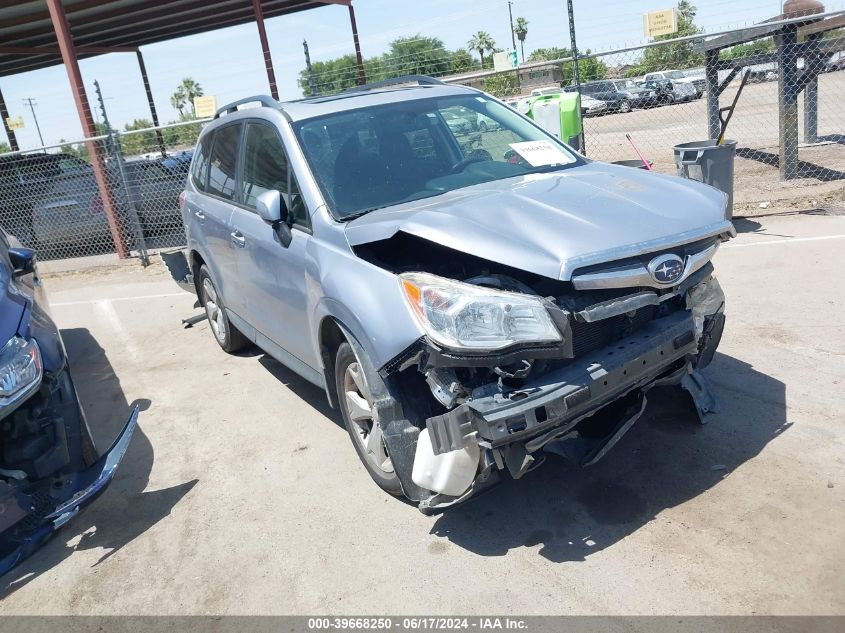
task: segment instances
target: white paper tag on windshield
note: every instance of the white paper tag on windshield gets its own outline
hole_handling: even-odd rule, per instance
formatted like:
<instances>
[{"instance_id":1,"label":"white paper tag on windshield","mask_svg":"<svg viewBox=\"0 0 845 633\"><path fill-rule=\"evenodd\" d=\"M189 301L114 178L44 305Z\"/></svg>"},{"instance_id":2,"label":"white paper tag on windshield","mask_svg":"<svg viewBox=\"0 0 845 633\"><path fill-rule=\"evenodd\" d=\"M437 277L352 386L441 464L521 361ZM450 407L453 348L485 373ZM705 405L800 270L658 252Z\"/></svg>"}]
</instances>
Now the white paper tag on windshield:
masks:
<instances>
[{"instance_id":1,"label":"white paper tag on windshield","mask_svg":"<svg viewBox=\"0 0 845 633\"><path fill-rule=\"evenodd\" d=\"M508 145L532 166L536 167L560 164L569 164L575 161L559 148L549 141L544 140L514 143Z\"/></svg>"}]
</instances>

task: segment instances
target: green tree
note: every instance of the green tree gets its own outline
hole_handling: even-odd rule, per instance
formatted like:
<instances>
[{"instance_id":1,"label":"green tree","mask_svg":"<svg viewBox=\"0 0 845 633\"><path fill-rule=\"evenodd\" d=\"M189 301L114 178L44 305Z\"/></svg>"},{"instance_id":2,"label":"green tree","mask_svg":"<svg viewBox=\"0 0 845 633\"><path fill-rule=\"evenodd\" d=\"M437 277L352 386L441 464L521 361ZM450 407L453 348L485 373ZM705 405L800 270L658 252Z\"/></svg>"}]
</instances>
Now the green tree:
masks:
<instances>
[{"instance_id":1,"label":"green tree","mask_svg":"<svg viewBox=\"0 0 845 633\"><path fill-rule=\"evenodd\" d=\"M199 83L189 77L184 77L176 90L170 98L171 105L179 112L180 116L184 114L185 107L189 104L192 115L194 111L193 104L194 97L204 96L204 91Z\"/></svg>"},{"instance_id":2,"label":"green tree","mask_svg":"<svg viewBox=\"0 0 845 633\"><path fill-rule=\"evenodd\" d=\"M606 64L597 58L592 57L588 58L578 58L579 82L585 82L603 79L607 76L608 69ZM574 82L573 66L572 62L566 62L561 65L563 76L563 85L568 85ZM590 55L591 51L587 49L584 55Z\"/></svg>"},{"instance_id":3,"label":"green tree","mask_svg":"<svg viewBox=\"0 0 845 633\"><path fill-rule=\"evenodd\" d=\"M528 21L523 17L518 17L516 20L516 25L514 29L515 34L520 43L521 57L524 64L525 60L524 49L524 44L528 31Z\"/></svg>"},{"instance_id":4,"label":"green tree","mask_svg":"<svg viewBox=\"0 0 845 633\"><path fill-rule=\"evenodd\" d=\"M597 58L578 58L579 80L583 82L602 79L607 76L608 69L606 64ZM537 49L529 55L529 61L545 61L559 59L572 58L572 53L570 49L554 47ZM567 61L560 64L561 71L563 76L562 85L568 85L574 83L573 66L572 61ZM581 55L590 55L592 51L588 49Z\"/></svg>"},{"instance_id":5,"label":"green tree","mask_svg":"<svg viewBox=\"0 0 845 633\"><path fill-rule=\"evenodd\" d=\"M571 56L571 50L564 48L552 47L550 48L543 48L535 49L529 56L529 62L542 61L548 61L565 58Z\"/></svg>"},{"instance_id":6,"label":"green tree","mask_svg":"<svg viewBox=\"0 0 845 633\"><path fill-rule=\"evenodd\" d=\"M739 44L728 48L720 50L720 59L725 60L741 59L748 56L773 52L775 48L773 38L766 38L752 42Z\"/></svg>"},{"instance_id":7,"label":"green tree","mask_svg":"<svg viewBox=\"0 0 845 633\"><path fill-rule=\"evenodd\" d=\"M704 64L704 55L693 51L693 41L686 41L647 48L638 66L635 74L641 75L649 72L672 69L683 69L698 66ZM654 41L666 41L681 37L699 34L703 31L695 24L696 8L689 0L680 0L677 6L678 12L678 33L656 37Z\"/></svg>"},{"instance_id":8,"label":"green tree","mask_svg":"<svg viewBox=\"0 0 845 633\"><path fill-rule=\"evenodd\" d=\"M149 152L157 149L157 139L154 131L148 131L129 134L122 134L120 138L122 151L125 156L135 156ZM145 119L136 119L131 123L126 124L124 128L125 133L153 127L152 121Z\"/></svg>"},{"instance_id":9,"label":"green tree","mask_svg":"<svg viewBox=\"0 0 845 633\"><path fill-rule=\"evenodd\" d=\"M410 37L402 37L394 40L390 43L388 52L383 56L382 61L384 72L388 77L395 77L407 75L418 75L441 76L449 73L451 65L451 56L440 39L433 37L425 37L418 34Z\"/></svg>"},{"instance_id":10,"label":"green tree","mask_svg":"<svg viewBox=\"0 0 845 633\"><path fill-rule=\"evenodd\" d=\"M0 154L4 154L9 152L11 151L11 147L8 143L4 142L0 142Z\"/></svg>"},{"instance_id":11,"label":"green tree","mask_svg":"<svg viewBox=\"0 0 845 633\"><path fill-rule=\"evenodd\" d=\"M518 94L519 90L517 82L517 77L515 72L504 72L489 76L484 79L484 90L495 97L502 98Z\"/></svg>"},{"instance_id":12,"label":"green tree","mask_svg":"<svg viewBox=\"0 0 845 633\"><path fill-rule=\"evenodd\" d=\"M182 115L185 107L187 98L183 90L180 87L171 95L170 100L171 105Z\"/></svg>"},{"instance_id":13,"label":"green tree","mask_svg":"<svg viewBox=\"0 0 845 633\"><path fill-rule=\"evenodd\" d=\"M489 51L494 51L496 46L495 42L490 34L485 31L479 31L471 37L467 45L468 50L477 52L480 57L482 68L485 64L485 53Z\"/></svg>"},{"instance_id":14,"label":"green tree","mask_svg":"<svg viewBox=\"0 0 845 633\"><path fill-rule=\"evenodd\" d=\"M466 49L457 49L451 53L450 60L450 73L454 74L468 72L479 69L480 65L470 54Z\"/></svg>"},{"instance_id":15,"label":"green tree","mask_svg":"<svg viewBox=\"0 0 845 633\"><path fill-rule=\"evenodd\" d=\"M317 61L312 64L312 71L317 95L324 95L333 94L358 85L358 69L356 57L352 53L338 58L325 61ZM299 73L298 84L304 94L310 94L310 90L307 70L303 70ZM372 81L378 79L378 73L372 74L367 72L368 79ZM368 64L372 65L372 60L366 60L365 65L365 73L368 69Z\"/></svg>"}]
</instances>

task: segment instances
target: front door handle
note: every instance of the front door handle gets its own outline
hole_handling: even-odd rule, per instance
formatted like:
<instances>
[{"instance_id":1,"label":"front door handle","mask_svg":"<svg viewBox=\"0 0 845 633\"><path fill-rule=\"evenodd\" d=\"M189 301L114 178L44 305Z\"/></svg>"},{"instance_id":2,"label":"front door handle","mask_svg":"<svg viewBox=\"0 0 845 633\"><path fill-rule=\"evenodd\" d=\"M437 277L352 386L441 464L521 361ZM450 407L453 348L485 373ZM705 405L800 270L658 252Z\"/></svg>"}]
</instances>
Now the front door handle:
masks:
<instances>
[{"instance_id":1,"label":"front door handle","mask_svg":"<svg viewBox=\"0 0 845 633\"><path fill-rule=\"evenodd\" d=\"M195 217L201 222L205 221L206 217L202 210L197 209L194 212Z\"/></svg>"},{"instance_id":2,"label":"front door handle","mask_svg":"<svg viewBox=\"0 0 845 633\"><path fill-rule=\"evenodd\" d=\"M239 248L244 248L246 244L246 240L244 236L240 231L236 230L230 234L231 241L234 247Z\"/></svg>"}]
</instances>

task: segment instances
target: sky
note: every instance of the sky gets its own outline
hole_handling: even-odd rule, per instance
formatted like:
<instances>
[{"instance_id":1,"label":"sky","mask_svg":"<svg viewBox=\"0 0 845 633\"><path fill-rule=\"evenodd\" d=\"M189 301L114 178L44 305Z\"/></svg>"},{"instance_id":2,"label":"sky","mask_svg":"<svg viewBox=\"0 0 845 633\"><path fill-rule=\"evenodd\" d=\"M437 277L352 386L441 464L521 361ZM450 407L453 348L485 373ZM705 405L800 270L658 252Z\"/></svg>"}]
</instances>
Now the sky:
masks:
<instances>
[{"instance_id":1,"label":"sky","mask_svg":"<svg viewBox=\"0 0 845 633\"><path fill-rule=\"evenodd\" d=\"M161 123L177 119L169 99L184 76L198 81L207 95L216 95L218 105L254 94L270 94L255 23L252 23L141 47ZM394 38L419 34L441 38L449 49L465 47L472 34L482 29L490 33L500 47L509 49L510 37L507 0L354 0L362 53L366 58L384 53ZM329 4L317 9L266 20L266 28L281 99L301 97L296 81L304 63L302 39L308 40L312 61L329 59L354 52L347 8ZM21 149L41 146L31 113L22 100L32 97L37 104L35 111L45 145L83 137L64 66L59 66L0 78L0 85L11 117L23 116L26 128L16 131ZM573 0L578 50L601 51L644 43L642 13L672 6L672 0ZM79 62L89 100L94 110L94 80L99 80L111 126L120 128L136 119L151 118L134 53L112 53ZM565 0L513 0L513 15L528 19L528 33L525 44L526 55L536 48L556 46L569 47L569 33ZM697 24L709 32L750 25L781 13L779 0L692 0L698 9ZM845 0L826 0L827 11L845 10ZM0 141L8 140L0 126Z\"/></svg>"}]
</instances>

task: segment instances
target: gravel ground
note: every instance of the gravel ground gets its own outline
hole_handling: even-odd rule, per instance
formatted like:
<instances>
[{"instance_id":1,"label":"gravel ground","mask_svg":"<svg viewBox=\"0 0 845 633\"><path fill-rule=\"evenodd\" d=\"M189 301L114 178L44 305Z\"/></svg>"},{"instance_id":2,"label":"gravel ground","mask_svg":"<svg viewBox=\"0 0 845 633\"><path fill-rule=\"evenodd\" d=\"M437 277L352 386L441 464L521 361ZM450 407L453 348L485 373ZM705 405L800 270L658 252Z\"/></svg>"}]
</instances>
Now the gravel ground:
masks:
<instances>
[{"instance_id":1,"label":"gravel ground","mask_svg":"<svg viewBox=\"0 0 845 633\"><path fill-rule=\"evenodd\" d=\"M799 147L803 178L780 182L778 167L778 109L777 82L748 84L742 94L729 126L727 136L738 141L738 155L735 165L735 214L756 214L761 203L767 208L809 208L813 199L819 204L836 204L845 207L845 113L841 105L845 97L845 71L820 75L819 82L818 132L821 144ZM598 160L609 161L637 159L624 134L630 133L643 152L660 172L675 173L675 167L672 147L679 143L706 139L706 98L691 102L585 119L587 155ZM737 89L735 81L721 96L722 107L731 104ZM803 96L799 101L799 141L803 141Z\"/></svg>"}]
</instances>

